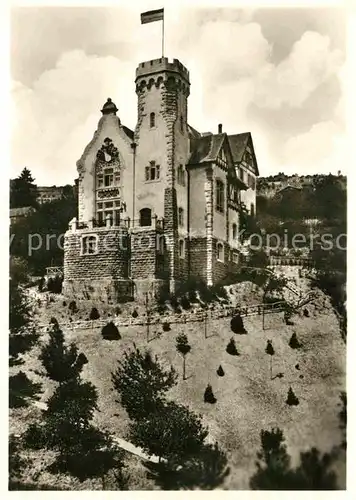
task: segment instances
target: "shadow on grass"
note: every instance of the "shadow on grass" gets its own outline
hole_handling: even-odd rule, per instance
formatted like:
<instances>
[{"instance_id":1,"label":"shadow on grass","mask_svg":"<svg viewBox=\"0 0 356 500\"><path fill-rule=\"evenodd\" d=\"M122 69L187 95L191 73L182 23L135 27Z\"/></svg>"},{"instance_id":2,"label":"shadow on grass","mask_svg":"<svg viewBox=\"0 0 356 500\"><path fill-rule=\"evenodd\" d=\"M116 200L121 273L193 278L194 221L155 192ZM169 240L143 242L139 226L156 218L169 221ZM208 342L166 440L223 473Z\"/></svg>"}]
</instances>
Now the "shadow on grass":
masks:
<instances>
[{"instance_id":1,"label":"shadow on grass","mask_svg":"<svg viewBox=\"0 0 356 500\"><path fill-rule=\"evenodd\" d=\"M191 490L195 489L212 490L220 486L230 473L230 469L227 465L227 459L225 454L218 448L217 444L213 445L205 445L202 450L200 455L196 457L192 457L186 460L183 466L178 469L165 463L156 463L146 462L145 464L147 471L147 477L152 480L163 490Z\"/></svg>"},{"instance_id":2,"label":"shadow on grass","mask_svg":"<svg viewBox=\"0 0 356 500\"><path fill-rule=\"evenodd\" d=\"M42 385L39 383L35 383L30 380L24 372L20 371L18 374L13 376L9 378L9 407L14 408L27 407L29 403L26 398L34 398L38 399L37 395L41 390Z\"/></svg>"}]
</instances>

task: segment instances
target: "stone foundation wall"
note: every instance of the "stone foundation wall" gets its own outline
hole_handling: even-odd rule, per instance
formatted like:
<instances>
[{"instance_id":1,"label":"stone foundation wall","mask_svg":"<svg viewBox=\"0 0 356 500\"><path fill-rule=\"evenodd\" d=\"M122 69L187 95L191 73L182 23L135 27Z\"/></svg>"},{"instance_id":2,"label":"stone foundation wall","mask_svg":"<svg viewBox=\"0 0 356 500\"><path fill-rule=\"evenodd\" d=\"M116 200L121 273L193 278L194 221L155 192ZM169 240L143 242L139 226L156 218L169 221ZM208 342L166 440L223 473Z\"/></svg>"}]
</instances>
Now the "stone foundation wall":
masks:
<instances>
[{"instance_id":1,"label":"stone foundation wall","mask_svg":"<svg viewBox=\"0 0 356 500\"><path fill-rule=\"evenodd\" d=\"M194 238L189 241L190 253L190 276L197 277L203 279L206 283L207 279L207 238Z\"/></svg>"},{"instance_id":2,"label":"stone foundation wall","mask_svg":"<svg viewBox=\"0 0 356 500\"><path fill-rule=\"evenodd\" d=\"M213 255L212 256L213 280L213 284L217 283L226 277L231 269L230 254L230 246L226 243L224 243L224 262L217 260L217 243L220 241L214 238L213 237L212 251Z\"/></svg>"},{"instance_id":3,"label":"stone foundation wall","mask_svg":"<svg viewBox=\"0 0 356 500\"><path fill-rule=\"evenodd\" d=\"M127 236L127 231L121 228L100 229L96 228L95 230L84 229L86 230L69 231L65 234L64 245L64 280L86 279L91 280L106 278L119 279L128 278L128 264L129 254ZM98 238L97 249L97 253L90 255L81 255L82 238L90 235L94 235Z\"/></svg>"},{"instance_id":4,"label":"stone foundation wall","mask_svg":"<svg viewBox=\"0 0 356 500\"><path fill-rule=\"evenodd\" d=\"M157 237L160 233L154 229L144 228L135 228L131 233L130 241L131 251L131 278L135 280L138 279L156 278L158 265L157 259L158 247L158 241Z\"/></svg>"},{"instance_id":5,"label":"stone foundation wall","mask_svg":"<svg viewBox=\"0 0 356 500\"><path fill-rule=\"evenodd\" d=\"M75 279L66 279L63 284L63 293L68 299L77 300L92 300L101 301L107 303L113 303L122 302L134 296L134 290L133 283L129 280L117 280L110 278L94 279L90 280L77 278Z\"/></svg>"}]
</instances>

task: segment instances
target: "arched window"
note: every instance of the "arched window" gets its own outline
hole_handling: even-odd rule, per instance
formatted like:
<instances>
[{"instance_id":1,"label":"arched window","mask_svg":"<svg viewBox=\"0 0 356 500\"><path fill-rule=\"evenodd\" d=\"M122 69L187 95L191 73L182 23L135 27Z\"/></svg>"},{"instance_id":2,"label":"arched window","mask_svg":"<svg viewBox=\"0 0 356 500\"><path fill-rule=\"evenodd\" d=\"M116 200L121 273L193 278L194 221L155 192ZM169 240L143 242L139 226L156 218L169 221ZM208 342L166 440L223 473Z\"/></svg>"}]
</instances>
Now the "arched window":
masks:
<instances>
[{"instance_id":1,"label":"arched window","mask_svg":"<svg viewBox=\"0 0 356 500\"><path fill-rule=\"evenodd\" d=\"M255 215L255 207L253 203L251 203L250 208L250 215L253 216Z\"/></svg>"},{"instance_id":2,"label":"arched window","mask_svg":"<svg viewBox=\"0 0 356 500\"><path fill-rule=\"evenodd\" d=\"M225 203L225 199L224 184L221 180L217 179L216 182L216 210L219 212L224 213Z\"/></svg>"},{"instance_id":3,"label":"arched window","mask_svg":"<svg viewBox=\"0 0 356 500\"><path fill-rule=\"evenodd\" d=\"M237 236L237 225L238 224L234 223L232 225L232 239L235 240Z\"/></svg>"},{"instance_id":4,"label":"arched window","mask_svg":"<svg viewBox=\"0 0 356 500\"><path fill-rule=\"evenodd\" d=\"M155 126L155 114L156 113L152 112L150 114L150 128L156 127Z\"/></svg>"},{"instance_id":5,"label":"arched window","mask_svg":"<svg viewBox=\"0 0 356 500\"><path fill-rule=\"evenodd\" d=\"M217 260L223 262L224 262L224 247L222 243L220 242L218 242L217 245Z\"/></svg>"},{"instance_id":6,"label":"arched window","mask_svg":"<svg viewBox=\"0 0 356 500\"><path fill-rule=\"evenodd\" d=\"M184 226L184 212L183 208L179 207L178 212L178 225L180 226Z\"/></svg>"},{"instance_id":7,"label":"arched window","mask_svg":"<svg viewBox=\"0 0 356 500\"><path fill-rule=\"evenodd\" d=\"M140 210L140 226L151 226L151 220L152 218L151 213L151 209L149 208L144 208Z\"/></svg>"},{"instance_id":8,"label":"arched window","mask_svg":"<svg viewBox=\"0 0 356 500\"><path fill-rule=\"evenodd\" d=\"M87 235L89 236L84 236L82 237L81 246L81 255L89 255L96 254L98 251L98 241L97 236L93 235Z\"/></svg>"},{"instance_id":9,"label":"arched window","mask_svg":"<svg viewBox=\"0 0 356 500\"><path fill-rule=\"evenodd\" d=\"M185 249L184 240L182 239L180 239L178 243L179 255L180 258L184 258L185 254Z\"/></svg>"}]
</instances>

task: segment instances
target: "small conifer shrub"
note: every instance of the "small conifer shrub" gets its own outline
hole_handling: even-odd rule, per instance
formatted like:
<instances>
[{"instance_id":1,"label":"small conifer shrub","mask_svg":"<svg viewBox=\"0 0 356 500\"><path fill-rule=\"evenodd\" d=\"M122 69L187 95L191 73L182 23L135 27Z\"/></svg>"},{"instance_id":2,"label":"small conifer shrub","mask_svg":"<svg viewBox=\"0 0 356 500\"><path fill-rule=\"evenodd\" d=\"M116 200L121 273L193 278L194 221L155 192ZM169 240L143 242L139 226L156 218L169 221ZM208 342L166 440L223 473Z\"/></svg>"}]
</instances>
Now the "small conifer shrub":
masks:
<instances>
[{"instance_id":1,"label":"small conifer shrub","mask_svg":"<svg viewBox=\"0 0 356 500\"><path fill-rule=\"evenodd\" d=\"M233 338L231 338L229 343L228 344L226 348L226 352L230 354L231 355L238 356L239 354L238 350L237 350L235 342Z\"/></svg>"},{"instance_id":2,"label":"small conifer shrub","mask_svg":"<svg viewBox=\"0 0 356 500\"><path fill-rule=\"evenodd\" d=\"M139 317L138 316L138 313L136 309L132 312L132 317L135 318Z\"/></svg>"},{"instance_id":3,"label":"small conifer shrub","mask_svg":"<svg viewBox=\"0 0 356 500\"><path fill-rule=\"evenodd\" d=\"M163 331L166 332L171 330L170 324L168 322L164 322L162 326Z\"/></svg>"},{"instance_id":4,"label":"small conifer shrub","mask_svg":"<svg viewBox=\"0 0 356 500\"><path fill-rule=\"evenodd\" d=\"M220 377L224 376L225 373L221 365L220 365L218 369L217 368L217 373Z\"/></svg>"},{"instance_id":5,"label":"small conifer shrub","mask_svg":"<svg viewBox=\"0 0 356 500\"><path fill-rule=\"evenodd\" d=\"M305 308L303 311L303 315L306 317L309 317L310 316L309 311L309 310Z\"/></svg>"},{"instance_id":6,"label":"small conifer shrub","mask_svg":"<svg viewBox=\"0 0 356 500\"><path fill-rule=\"evenodd\" d=\"M295 405L295 406L299 404L299 400L294 393L291 387L289 389L287 398L286 403L290 406Z\"/></svg>"},{"instance_id":7,"label":"small conifer shrub","mask_svg":"<svg viewBox=\"0 0 356 500\"><path fill-rule=\"evenodd\" d=\"M237 315L232 318L230 324L231 329L234 333L239 334L246 334L247 332L244 326L242 318L238 313Z\"/></svg>"},{"instance_id":8,"label":"small conifer shrub","mask_svg":"<svg viewBox=\"0 0 356 500\"><path fill-rule=\"evenodd\" d=\"M297 338L296 332L294 332L291 337L289 342L289 346L293 349L297 349L302 347L302 345Z\"/></svg>"},{"instance_id":9,"label":"small conifer shrub","mask_svg":"<svg viewBox=\"0 0 356 500\"><path fill-rule=\"evenodd\" d=\"M109 340L111 341L116 340L120 340L121 336L118 329L115 324L112 321L108 323L102 328L102 336L105 340Z\"/></svg>"},{"instance_id":10,"label":"small conifer shrub","mask_svg":"<svg viewBox=\"0 0 356 500\"><path fill-rule=\"evenodd\" d=\"M100 318L100 315L96 307L93 307L91 310L89 318L91 320L96 320Z\"/></svg>"},{"instance_id":11,"label":"small conifer shrub","mask_svg":"<svg viewBox=\"0 0 356 500\"><path fill-rule=\"evenodd\" d=\"M210 403L211 404L215 404L217 400L214 395L212 390L212 386L209 384L208 384L205 390L204 395L204 402Z\"/></svg>"}]
</instances>

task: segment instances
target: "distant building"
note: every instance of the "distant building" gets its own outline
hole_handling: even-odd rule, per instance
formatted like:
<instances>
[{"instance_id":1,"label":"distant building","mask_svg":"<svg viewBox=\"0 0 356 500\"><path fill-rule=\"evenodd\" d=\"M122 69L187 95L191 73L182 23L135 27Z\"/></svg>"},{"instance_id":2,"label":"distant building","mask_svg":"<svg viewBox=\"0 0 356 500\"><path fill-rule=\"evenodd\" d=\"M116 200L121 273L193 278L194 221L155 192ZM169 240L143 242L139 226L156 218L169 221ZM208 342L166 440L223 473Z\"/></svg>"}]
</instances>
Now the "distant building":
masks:
<instances>
[{"instance_id":1,"label":"distant building","mask_svg":"<svg viewBox=\"0 0 356 500\"><path fill-rule=\"evenodd\" d=\"M19 221L24 219L36 211L33 207L22 207L18 208L14 208L10 209L10 224L13 224L19 222Z\"/></svg>"},{"instance_id":2,"label":"distant building","mask_svg":"<svg viewBox=\"0 0 356 500\"><path fill-rule=\"evenodd\" d=\"M37 189L37 201L40 205L41 204L52 202L58 200L62 198L64 193L64 186L50 186L52 187L46 186L38 186Z\"/></svg>"}]
</instances>

